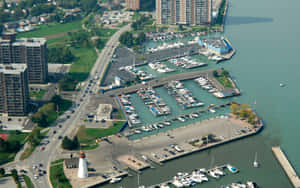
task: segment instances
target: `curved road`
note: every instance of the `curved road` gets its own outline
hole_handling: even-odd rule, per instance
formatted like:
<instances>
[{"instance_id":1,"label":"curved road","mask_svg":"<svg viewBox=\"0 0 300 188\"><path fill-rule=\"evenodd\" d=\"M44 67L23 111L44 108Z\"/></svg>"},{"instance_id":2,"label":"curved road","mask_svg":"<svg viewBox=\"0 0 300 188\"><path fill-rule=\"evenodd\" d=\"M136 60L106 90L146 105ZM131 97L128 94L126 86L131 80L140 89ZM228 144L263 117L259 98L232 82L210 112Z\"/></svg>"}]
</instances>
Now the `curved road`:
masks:
<instances>
[{"instance_id":1,"label":"curved road","mask_svg":"<svg viewBox=\"0 0 300 188\"><path fill-rule=\"evenodd\" d=\"M4 165L7 171L9 169L15 168L19 171L20 169L24 169L28 171L28 175L36 187L47 188L52 187L48 175L49 177L50 162L54 160L58 154L59 154L63 151L60 148L61 141L57 136L70 136L78 128L80 119L85 113L85 109L90 99L92 94L88 93L85 98L83 95L86 90L92 90L93 92L97 90L98 86L93 83L89 89L88 84L89 80L93 79L97 74L101 79L105 72L105 69L109 62L111 61L112 55L119 42L119 38L122 33L131 29L130 24L123 27L114 34L107 43L104 48L98 56L93 68L90 73L89 77L82 88L80 92L75 97L75 103L72 108L74 111L68 119L66 114L64 114L58 118L56 122L50 127L50 131L47 135L48 137L41 142L48 140L51 142L45 146L45 150L42 152L41 147L37 147L30 157L23 161L16 161L6 165ZM47 175L40 176L38 179L34 180L34 171L32 167L34 165L38 165L42 163L42 167L39 168L47 171ZM57 128L58 123L62 125L62 128ZM54 130L56 130L57 134L53 134ZM79 102L82 97L83 101ZM78 103L81 106L77 106Z\"/></svg>"}]
</instances>

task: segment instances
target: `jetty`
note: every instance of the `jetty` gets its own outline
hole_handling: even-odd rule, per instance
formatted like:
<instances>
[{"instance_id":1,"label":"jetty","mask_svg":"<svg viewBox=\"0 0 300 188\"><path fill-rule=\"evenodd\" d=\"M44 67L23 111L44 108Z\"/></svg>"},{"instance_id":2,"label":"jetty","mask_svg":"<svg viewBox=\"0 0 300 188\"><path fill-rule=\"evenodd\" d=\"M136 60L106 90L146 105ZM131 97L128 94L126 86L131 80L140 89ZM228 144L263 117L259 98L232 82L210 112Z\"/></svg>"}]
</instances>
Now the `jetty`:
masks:
<instances>
[{"instance_id":1,"label":"jetty","mask_svg":"<svg viewBox=\"0 0 300 188\"><path fill-rule=\"evenodd\" d=\"M272 149L273 153L279 162L282 168L283 168L289 179L295 188L300 188L300 180L297 174L292 166L286 157L284 153L279 146L275 147L272 147Z\"/></svg>"}]
</instances>

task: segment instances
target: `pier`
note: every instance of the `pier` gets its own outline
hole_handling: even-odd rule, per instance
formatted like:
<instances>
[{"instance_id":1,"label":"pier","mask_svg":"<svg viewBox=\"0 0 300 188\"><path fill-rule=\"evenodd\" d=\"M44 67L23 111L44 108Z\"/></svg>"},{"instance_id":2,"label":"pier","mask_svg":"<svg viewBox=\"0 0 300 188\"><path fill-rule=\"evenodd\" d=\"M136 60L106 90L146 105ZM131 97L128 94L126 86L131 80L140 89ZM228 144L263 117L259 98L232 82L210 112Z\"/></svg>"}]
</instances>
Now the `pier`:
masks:
<instances>
[{"instance_id":1,"label":"pier","mask_svg":"<svg viewBox=\"0 0 300 188\"><path fill-rule=\"evenodd\" d=\"M300 180L297 174L292 166L281 149L280 147L272 147L273 154L274 154L276 158L279 162L281 166L284 170L292 184L295 188L300 188Z\"/></svg>"}]
</instances>

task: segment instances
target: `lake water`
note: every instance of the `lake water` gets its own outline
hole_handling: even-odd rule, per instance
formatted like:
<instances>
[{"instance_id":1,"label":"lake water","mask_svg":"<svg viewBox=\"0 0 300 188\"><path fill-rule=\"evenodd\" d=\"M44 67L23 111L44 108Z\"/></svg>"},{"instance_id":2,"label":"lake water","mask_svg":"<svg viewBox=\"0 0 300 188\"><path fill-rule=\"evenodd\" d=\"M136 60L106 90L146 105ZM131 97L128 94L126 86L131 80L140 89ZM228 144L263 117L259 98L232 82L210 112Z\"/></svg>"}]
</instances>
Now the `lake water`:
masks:
<instances>
[{"instance_id":1,"label":"lake water","mask_svg":"<svg viewBox=\"0 0 300 188\"><path fill-rule=\"evenodd\" d=\"M288 0L284 1L280 0L254 0L250 1L240 0L230 0L230 6L226 22L225 35L237 50L236 55L231 60L215 66L228 69L242 91L242 96L237 99L238 102L252 104L256 100L258 104L254 107L261 117L262 116L266 124L266 128L258 135L192 155L173 161L166 163L164 166L144 171L140 178L142 184L149 185L161 182L171 178L176 172L183 171L189 172L195 168L208 167L214 166L219 164L230 163L236 166L240 169L240 173L235 175L229 175L217 181L212 181L195 187L211 188L237 181L241 181L252 180L258 183L262 188L288 188L292 187L280 166L274 157L271 151L271 147L277 145L281 146L297 171L300 172L300 150L298 149L300 126L297 117L299 113L300 102L299 98L300 94L299 74L300 66L298 58L300 40L299 36L300 30L299 17L298 10L300 6L300 0ZM128 188L132 188L137 187L137 176L125 178L120 184L102 186L106 188L117 187L122 186ZM256 169L251 166L254 159L255 152L258 152L258 159L261 164L260 168ZM278 87L281 82L285 83L287 87Z\"/></svg>"}]
</instances>

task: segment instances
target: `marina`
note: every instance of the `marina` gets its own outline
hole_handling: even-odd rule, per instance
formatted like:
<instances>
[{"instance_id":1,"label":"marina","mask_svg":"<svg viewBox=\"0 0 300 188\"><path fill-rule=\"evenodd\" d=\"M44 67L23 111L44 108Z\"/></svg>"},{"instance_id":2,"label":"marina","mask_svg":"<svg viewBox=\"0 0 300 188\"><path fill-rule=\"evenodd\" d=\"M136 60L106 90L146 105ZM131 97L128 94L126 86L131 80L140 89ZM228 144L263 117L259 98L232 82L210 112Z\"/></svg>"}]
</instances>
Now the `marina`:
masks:
<instances>
[{"instance_id":1,"label":"marina","mask_svg":"<svg viewBox=\"0 0 300 188\"><path fill-rule=\"evenodd\" d=\"M203 106L204 104L196 99L188 89L184 88L184 84L178 81L172 81L165 86L167 89L169 94L174 97L179 105L180 106L184 109L196 107Z\"/></svg>"},{"instance_id":2,"label":"marina","mask_svg":"<svg viewBox=\"0 0 300 188\"><path fill-rule=\"evenodd\" d=\"M154 116L158 116L167 115L171 113L171 111L170 109L163 100L163 99L160 98L152 88L148 88L146 89L142 89L138 90L137 94L138 94L140 98L144 101L144 104L148 106L149 110L151 111Z\"/></svg>"},{"instance_id":3,"label":"marina","mask_svg":"<svg viewBox=\"0 0 300 188\"><path fill-rule=\"evenodd\" d=\"M188 56L184 56L186 57L182 57L178 59L170 59L169 62L177 66L178 67L180 67L186 69L191 69L199 67L205 66L208 64L201 62L199 62L195 60Z\"/></svg>"}]
</instances>

